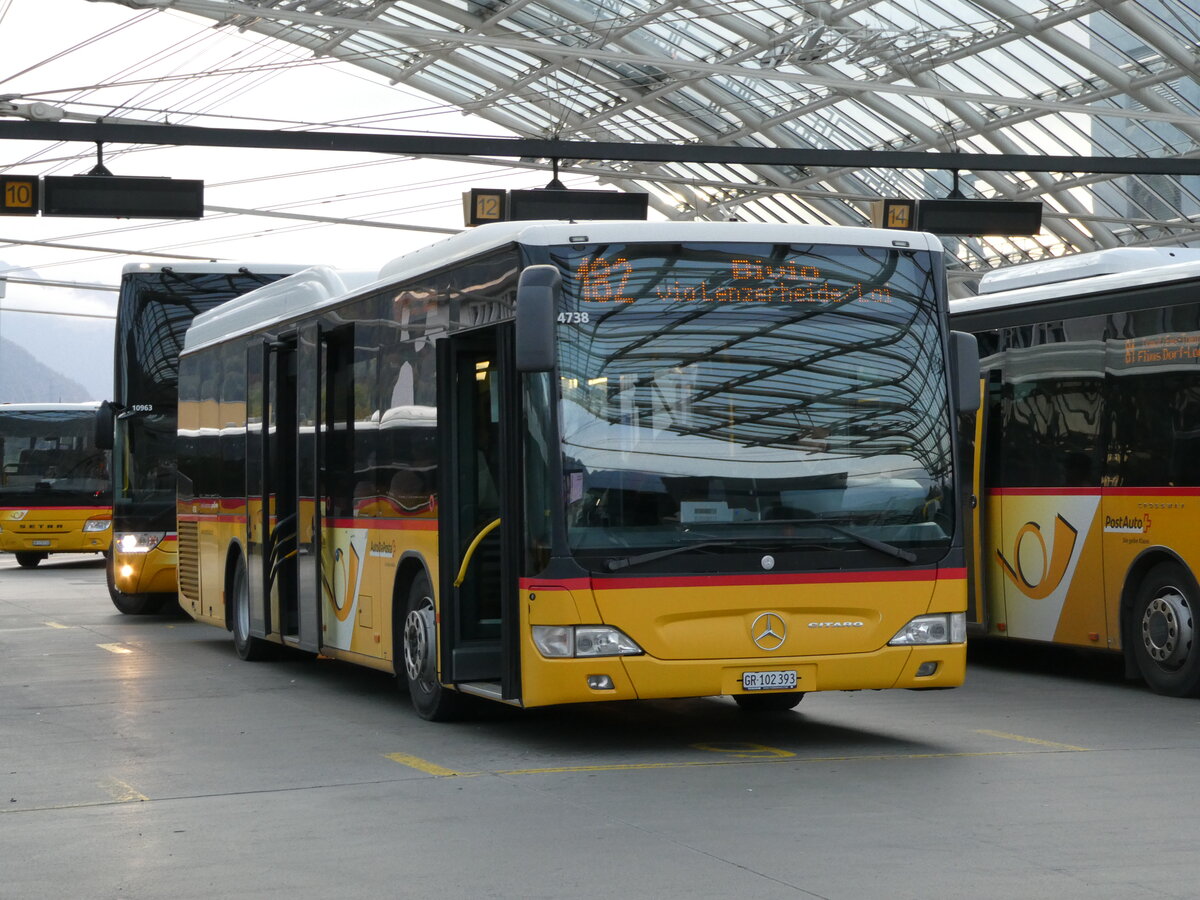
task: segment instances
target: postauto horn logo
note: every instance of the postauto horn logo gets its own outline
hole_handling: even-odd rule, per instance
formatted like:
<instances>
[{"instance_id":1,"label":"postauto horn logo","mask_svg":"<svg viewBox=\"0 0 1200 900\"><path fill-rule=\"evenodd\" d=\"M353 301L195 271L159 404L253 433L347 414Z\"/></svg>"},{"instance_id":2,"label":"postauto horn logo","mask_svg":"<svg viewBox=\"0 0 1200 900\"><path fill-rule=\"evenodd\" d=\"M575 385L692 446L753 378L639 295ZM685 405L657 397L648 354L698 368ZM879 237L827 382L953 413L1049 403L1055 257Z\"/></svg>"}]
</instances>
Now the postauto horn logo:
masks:
<instances>
[{"instance_id":1,"label":"postauto horn logo","mask_svg":"<svg viewBox=\"0 0 1200 900\"><path fill-rule=\"evenodd\" d=\"M1038 523L1029 521L1019 529L1015 537L1012 550L1013 564L997 549L997 557L1005 574L1024 595L1033 600L1040 600L1049 596L1061 583L1065 575L1078 538L1078 531L1059 514L1054 522L1053 549L1048 554L1045 538ZM1026 572L1021 551L1023 542L1032 540L1034 549L1024 555L1025 562L1034 563L1030 572ZM1039 577L1036 582L1030 579L1035 573Z\"/></svg>"}]
</instances>

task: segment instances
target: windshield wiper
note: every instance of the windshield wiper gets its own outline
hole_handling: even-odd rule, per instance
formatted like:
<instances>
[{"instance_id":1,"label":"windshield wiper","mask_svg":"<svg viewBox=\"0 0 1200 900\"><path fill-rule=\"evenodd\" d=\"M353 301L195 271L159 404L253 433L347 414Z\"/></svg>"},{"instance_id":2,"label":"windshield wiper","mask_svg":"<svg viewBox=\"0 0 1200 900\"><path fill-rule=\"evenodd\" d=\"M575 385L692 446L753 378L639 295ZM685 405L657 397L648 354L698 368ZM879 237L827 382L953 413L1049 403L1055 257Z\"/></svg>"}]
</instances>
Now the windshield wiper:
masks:
<instances>
[{"instance_id":1,"label":"windshield wiper","mask_svg":"<svg viewBox=\"0 0 1200 900\"><path fill-rule=\"evenodd\" d=\"M883 541L862 534L852 529L819 519L804 518L802 519L788 519L766 520L741 524L774 525L799 525L821 527L849 537L866 547L873 549L909 563L917 562L917 556L912 552Z\"/></svg>"},{"instance_id":2,"label":"windshield wiper","mask_svg":"<svg viewBox=\"0 0 1200 900\"><path fill-rule=\"evenodd\" d=\"M622 558L611 558L606 561L606 566L609 571L617 571L624 568L664 558L688 551L711 547L726 547L744 543L746 539L728 538L727 539L707 540ZM762 544L762 537L755 537L750 539L750 544Z\"/></svg>"},{"instance_id":3,"label":"windshield wiper","mask_svg":"<svg viewBox=\"0 0 1200 900\"><path fill-rule=\"evenodd\" d=\"M661 559L692 550L713 547L726 547L741 544L763 544L762 537L739 538L735 537L702 541L628 557L608 559L605 564L611 573L632 566ZM917 556L910 551L859 533L851 529L817 519L790 519L786 520L764 520L753 524L791 524L820 527L849 537L864 546L911 564L917 562Z\"/></svg>"}]
</instances>

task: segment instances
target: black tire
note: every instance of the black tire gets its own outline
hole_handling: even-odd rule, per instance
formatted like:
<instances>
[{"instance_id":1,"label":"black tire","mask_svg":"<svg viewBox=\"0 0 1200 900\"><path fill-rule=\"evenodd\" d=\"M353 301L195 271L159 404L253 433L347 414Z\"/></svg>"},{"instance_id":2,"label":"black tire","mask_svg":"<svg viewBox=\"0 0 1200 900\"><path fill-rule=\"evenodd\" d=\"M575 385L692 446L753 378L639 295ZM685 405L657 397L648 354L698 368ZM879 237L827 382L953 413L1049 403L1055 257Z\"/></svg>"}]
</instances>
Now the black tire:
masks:
<instances>
[{"instance_id":1,"label":"black tire","mask_svg":"<svg viewBox=\"0 0 1200 900\"><path fill-rule=\"evenodd\" d=\"M442 686L438 678L437 656L438 648L433 592L428 576L423 572L411 582L403 609L404 615L397 630L396 652L398 668L398 680L405 682L413 706L422 718L432 721L448 721L461 716L465 705L463 696Z\"/></svg>"},{"instance_id":2,"label":"black tire","mask_svg":"<svg viewBox=\"0 0 1200 900\"><path fill-rule=\"evenodd\" d=\"M1160 694L1177 697L1200 696L1200 641L1196 632L1200 622L1200 592L1193 577L1183 566L1173 562L1164 562L1153 567L1142 580L1134 600L1129 630L1129 648L1138 670L1150 688Z\"/></svg>"},{"instance_id":3,"label":"black tire","mask_svg":"<svg viewBox=\"0 0 1200 900\"><path fill-rule=\"evenodd\" d=\"M110 552L105 554L106 576L107 587L111 599L115 607L122 613L128 615L143 615L154 614L160 611L164 602L164 596L153 594L127 594L120 591L115 585L114 560Z\"/></svg>"},{"instance_id":4,"label":"black tire","mask_svg":"<svg viewBox=\"0 0 1200 900\"><path fill-rule=\"evenodd\" d=\"M742 710L749 712L781 712L793 709L800 703L804 696L804 692L796 691L776 692L754 694L741 694L733 695L733 699Z\"/></svg>"},{"instance_id":5,"label":"black tire","mask_svg":"<svg viewBox=\"0 0 1200 900\"><path fill-rule=\"evenodd\" d=\"M228 594L232 607L230 616L235 652L244 661L260 661L270 659L274 654L274 645L269 642L250 634L250 612L249 581L244 559L239 554L232 575Z\"/></svg>"},{"instance_id":6,"label":"black tire","mask_svg":"<svg viewBox=\"0 0 1200 900\"><path fill-rule=\"evenodd\" d=\"M16 560L19 566L23 568L35 568L43 559L47 558L48 554L37 551L23 551L15 553Z\"/></svg>"}]
</instances>

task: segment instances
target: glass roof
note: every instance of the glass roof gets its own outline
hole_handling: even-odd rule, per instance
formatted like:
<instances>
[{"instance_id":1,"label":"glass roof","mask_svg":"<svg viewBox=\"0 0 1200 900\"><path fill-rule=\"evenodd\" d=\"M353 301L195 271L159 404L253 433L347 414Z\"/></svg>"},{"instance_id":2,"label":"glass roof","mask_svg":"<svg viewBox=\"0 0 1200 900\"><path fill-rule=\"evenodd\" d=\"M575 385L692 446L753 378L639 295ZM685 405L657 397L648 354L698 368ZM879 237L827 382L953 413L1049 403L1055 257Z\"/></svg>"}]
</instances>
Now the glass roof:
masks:
<instances>
[{"instance_id":1,"label":"glass roof","mask_svg":"<svg viewBox=\"0 0 1200 900\"><path fill-rule=\"evenodd\" d=\"M726 146L1162 158L1195 157L1200 130L1200 0L668 0L428 0L401 3L390 0L101 0L214 21L219 30L258 33L302 48L313 59L361 68L495 126L493 133L572 140L699 143ZM1044 201L1043 230L1036 238L948 238L962 291L982 271L999 265L1130 244L1178 245L1194 241L1200 213L1198 176L963 171L958 185L964 197ZM935 170L613 162L574 165L609 186L650 192L653 210L666 217L867 225L873 199L881 197L946 197L955 173ZM392 117L382 108L357 128L413 127L412 113ZM231 74L244 61L228 61Z\"/></svg>"}]
</instances>

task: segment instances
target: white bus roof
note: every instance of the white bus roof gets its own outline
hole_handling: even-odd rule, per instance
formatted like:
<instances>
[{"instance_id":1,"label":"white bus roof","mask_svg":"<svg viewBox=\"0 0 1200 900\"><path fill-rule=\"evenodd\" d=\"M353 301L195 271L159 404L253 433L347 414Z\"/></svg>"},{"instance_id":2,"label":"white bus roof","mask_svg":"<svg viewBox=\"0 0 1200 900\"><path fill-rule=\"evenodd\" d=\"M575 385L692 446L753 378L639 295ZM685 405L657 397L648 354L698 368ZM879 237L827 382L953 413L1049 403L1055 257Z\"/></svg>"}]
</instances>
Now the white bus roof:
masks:
<instances>
[{"instance_id":1,"label":"white bus roof","mask_svg":"<svg viewBox=\"0 0 1200 900\"><path fill-rule=\"evenodd\" d=\"M1146 286L1200 278L1200 251L1183 251L1175 249L1174 263L1128 269L1106 274L1097 274L1081 277L1063 277L1051 282L1033 281L1030 285L950 301L949 308L951 316L1041 303L1131 289ZM1145 262L1161 258L1158 254L1141 256ZM1127 255L1127 262L1137 258ZM1034 263L1029 266L1042 266L1044 263ZM1082 254L1079 256L1094 256L1098 254ZM1024 269L1024 265L1013 269ZM1062 266L1066 272L1070 267ZM1158 248L1139 248L1153 250Z\"/></svg>"},{"instance_id":2,"label":"white bus roof","mask_svg":"<svg viewBox=\"0 0 1200 900\"><path fill-rule=\"evenodd\" d=\"M575 243L605 243L695 241L774 243L817 243L890 248L902 245L912 249L944 251L940 240L927 233L837 226L732 222L652 222L638 221L537 222L523 221L487 224L434 243L392 260L380 269L380 279L401 281L409 275L431 270L494 248L516 243L532 246L548 246Z\"/></svg>"},{"instance_id":3,"label":"white bus roof","mask_svg":"<svg viewBox=\"0 0 1200 900\"><path fill-rule=\"evenodd\" d=\"M986 273L981 279L979 293L985 294L1127 272L1134 272L1186 262L1200 261L1200 249L1141 247L1121 247L1090 253L1078 254L998 269Z\"/></svg>"},{"instance_id":4,"label":"white bus roof","mask_svg":"<svg viewBox=\"0 0 1200 900\"><path fill-rule=\"evenodd\" d=\"M944 249L939 239L928 233L852 227L730 222L651 222L635 221L539 222L524 221L493 223L473 228L404 255L386 263L378 273L348 272L319 265L236 298L195 318L185 337L184 354L213 342L291 318L302 312L313 312L359 294L429 272L513 243L531 246L546 246L587 243L666 242L699 241L738 243L806 243L921 250L942 253Z\"/></svg>"},{"instance_id":5,"label":"white bus roof","mask_svg":"<svg viewBox=\"0 0 1200 900\"><path fill-rule=\"evenodd\" d=\"M277 273L292 274L305 269L306 265L253 262L180 261L178 262L140 262L128 263L122 267L122 275L158 272L169 270L183 274L236 274L243 270L253 273Z\"/></svg>"},{"instance_id":6,"label":"white bus roof","mask_svg":"<svg viewBox=\"0 0 1200 900\"><path fill-rule=\"evenodd\" d=\"M333 269L327 266L311 266L286 277L232 299L195 317L185 336L184 352L206 343L237 333L248 331L266 322L283 320L298 312L319 306L331 299L352 293L357 289L376 280L376 273Z\"/></svg>"}]
</instances>

